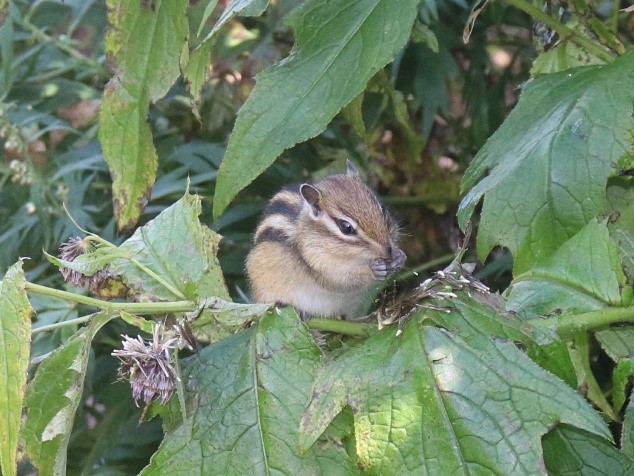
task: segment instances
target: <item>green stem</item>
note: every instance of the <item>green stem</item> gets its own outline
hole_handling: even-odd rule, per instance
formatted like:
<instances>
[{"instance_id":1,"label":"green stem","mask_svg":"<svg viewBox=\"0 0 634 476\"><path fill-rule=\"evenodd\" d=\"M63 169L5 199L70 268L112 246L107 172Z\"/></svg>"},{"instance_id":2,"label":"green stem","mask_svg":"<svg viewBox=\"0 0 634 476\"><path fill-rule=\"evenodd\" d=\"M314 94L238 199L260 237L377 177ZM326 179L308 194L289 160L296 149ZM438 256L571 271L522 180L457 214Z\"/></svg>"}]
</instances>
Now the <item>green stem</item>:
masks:
<instances>
[{"instance_id":1,"label":"green stem","mask_svg":"<svg viewBox=\"0 0 634 476\"><path fill-rule=\"evenodd\" d=\"M68 326L81 324L89 321L96 315L92 314L86 316L59 322L53 324L47 325L32 329L31 334L35 334L43 332L51 331L56 329Z\"/></svg>"},{"instance_id":2,"label":"green stem","mask_svg":"<svg viewBox=\"0 0 634 476\"><path fill-rule=\"evenodd\" d=\"M196 303L192 301L153 302L141 303L117 302L111 302L76 294L39 285L28 282L26 284L26 290L30 292L56 298L78 303L98 308L108 312L125 311L130 313L139 315L148 314L159 314L183 312L191 312L197 309ZM67 323L72 321L64 321Z\"/></svg>"},{"instance_id":3,"label":"green stem","mask_svg":"<svg viewBox=\"0 0 634 476\"><path fill-rule=\"evenodd\" d=\"M619 14L621 7L621 0L615 0L613 3L612 10L608 19L607 24L611 31L616 34L618 31L618 20Z\"/></svg>"},{"instance_id":4,"label":"green stem","mask_svg":"<svg viewBox=\"0 0 634 476\"><path fill-rule=\"evenodd\" d=\"M306 321L305 323L309 329L344 334L359 337L367 337L371 335L376 327L370 324L366 324L357 322L353 322L342 320L337 320L321 318L313 318Z\"/></svg>"},{"instance_id":5,"label":"green stem","mask_svg":"<svg viewBox=\"0 0 634 476\"><path fill-rule=\"evenodd\" d=\"M26 19L17 20L21 26L32 33L40 40L45 43L50 43L66 53L73 58L80 62L88 65L96 69L99 75L104 76L108 76L109 73L104 65L86 56L77 50L73 48L64 42L57 39L49 35Z\"/></svg>"},{"instance_id":6,"label":"green stem","mask_svg":"<svg viewBox=\"0 0 634 476\"><path fill-rule=\"evenodd\" d=\"M613 307L577 314L564 314L543 319L531 321L538 326L556 329L559 334L563 336L569 336L586 331L596 331L606 328L612 324L621 323L630 323L634 324L634 306L628 307Z\"/></svg>"},{"instance_id":7,"label":"green stem","mask_svg":"<svg viewBox=\"0 0 634 476\"><path fill-rule=\"evenodd\" d=\"M574 30L561 23L553 18L545 12L525 0L506 0L507 3L523 11L533 18L544 23L544 24L553 29L558 33L561 39L567 39L573 42L588 52L593 54L607 63L611 62L615 58L597 43L584 36L579 34Z\"/></svg>"}]
</instances>

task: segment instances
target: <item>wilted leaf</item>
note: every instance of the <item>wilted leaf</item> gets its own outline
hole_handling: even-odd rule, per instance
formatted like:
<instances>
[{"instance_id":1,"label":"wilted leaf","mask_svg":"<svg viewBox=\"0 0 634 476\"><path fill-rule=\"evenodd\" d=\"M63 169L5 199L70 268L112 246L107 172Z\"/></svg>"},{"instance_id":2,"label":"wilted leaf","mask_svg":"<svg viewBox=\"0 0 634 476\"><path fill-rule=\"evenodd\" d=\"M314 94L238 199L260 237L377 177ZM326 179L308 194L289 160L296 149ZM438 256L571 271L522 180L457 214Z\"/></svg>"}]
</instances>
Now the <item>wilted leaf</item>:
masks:
<instances>
[{"instance_id":1,"label":"wilted leaf","mask_svg":"<svg viewBox=\"0 0 634 476\"><path fill-rule=\"evenodd\" d=\"M185 196L138 230L120 246L120 250L154 273L154 277L129 259L119 259L112 262L110 268L111 272L121 276L126 284L139 299L154 300L196 299L214 296L225 300L229 299L220 267L216 257L220 236L201 224L198 218L201 211L200 198L187 192Z\"/></svg>"},{"instance_id":2,"label":"wilted leaf","mask_svg":"<svg viewBox=\"0 0 634 476\"><path fill-rule=\"evenodd\" d=\"M101 327L113 318L105 313L93 316L90 324L77 332L73 337L43 360L28 387L25 402L26 416L22 430L26 454L39 471L39 474L66 474L66 453L71 434L75 413L82 397L85 376L92 340Z\"/></svg>"},{"instance_id":3,"label":"wilted leaf","mask_svg":"<svg viewBox=\"0 0 634 476\"><path fill-rule=\"evenodd\" d=\"M106 40L106 50L115 74L105 91L101 108L99 137L102 144L104 157L112 174L115 214L119 228L130 228L136 223L149 197L156 175L157 159L147 118L149 101L155 101L165 95L180 74L180 57L187 49L188 28L186 14L187 0L159 0L148 2L108 0L110 28Z\"/></svg>"},{"instance_id":4,"label":"wilted leaf","mask_svg":"<svg viewBox=\"0 0 634 476\"><path fill-rule=\"evenodd\" d=\"M25 291L25 279L22 269L22 263L18 262L9 269L0 284L0 429L0 473L8 476L16 474L16 457L18 446L18 438L29 358L30 332L32 310Z\"/></svg>"},{"instance_id":5,"label":"wilted leaf","mask_svg":"<svg viewBox=\"0 0 634 476\"><path fill-rule=\"evenodd\" d=\"M566 426L558 426L543 438L544 458L549 475L603 475L608 476L634 474L634 460L616 448L607 440L591 433L579 429Z\"/></svg>"},{"instance_id":6,"label":"wilted leaf","mask_svg":"<svg viewBox=\"0 0 634 476\"><path fill-rule=\"evenodd\" d=\"M187 419L166 432L165 439L142 474L146 476L170 473L176 475L254 474L345 475L356 473L345 452L336 441L324 441L320 448L300 456L297 447L299 419L308 401L314 376L320 364L320 352L294 312L285 309L278 314L272 311L261 320L258 326L232 336L206 348L183 366L187 389Z\"/></svg>"},{"instance_id":7,"label":"wilted leaf","mask_svg":"<svg viewBox=\"0 0 634 476\"><path fill-rule=\"evenodd\" d=\"M287 58L258 75L256 85L249 98L240 110L219 173L214 200L214 216L218 217L237 193L268 167L284 149L319 134L339 111L363 90L368 80L393 57L407 41L416 15L418 2L411 0L346 0L332 3L310 0L294 10L287 18L296 35L296 46Z\"/></svg>"},{"instance_id":8,"label":"wilted leaf","mask_svg":"<svg viewBox=\"0 0 634 476\"><path fill-rule=\"evenodd\" d=\"M477 252L483 259L495 245L509 247L514 259L514 271L518 275L551 254L593 219L606 213L606 183L614 165L628 148L627 138L634 125L632 114L634 91L631 86L634 79L634 52L629 52L608 65L584 67L533 79L525 88L516 107L476 156L463 178L462 190L470 190L461 203L458 215L461 227L465 227L480 199L484 199L477 241Z\"/></svg>"},{"instance_id":9,"label":"wilted leaf","mask_svg":"<svg viewBox=\"0 0 634 476\"><path fill-rule=\"evenodd\" d=\"M443 329L425 326L422 313L412 319L401 336L397 338L392 329L386 329L336 359L321 372L316 381L311 401L301 423L303 447L309 447L338 413L347 405L353 412L359 465L373 474L510 474L544 474L540 437L556 422L568 422L609 439L609 430L598 414L573 390L551 374L538 367L511 343L474 334L463 339Z\"/></svg>"}]
</instances>

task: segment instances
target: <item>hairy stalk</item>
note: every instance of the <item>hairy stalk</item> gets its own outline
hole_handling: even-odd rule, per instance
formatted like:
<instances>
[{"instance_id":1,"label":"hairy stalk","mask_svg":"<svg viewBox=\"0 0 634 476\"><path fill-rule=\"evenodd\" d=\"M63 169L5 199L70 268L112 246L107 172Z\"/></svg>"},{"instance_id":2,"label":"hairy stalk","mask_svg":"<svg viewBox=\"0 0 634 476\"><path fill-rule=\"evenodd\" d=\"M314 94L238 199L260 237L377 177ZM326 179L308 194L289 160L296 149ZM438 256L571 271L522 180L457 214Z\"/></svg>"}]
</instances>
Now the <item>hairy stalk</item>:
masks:
<instances>
[{"instance_id":1,"label":"hairy stalk","mask_svg":"<svg viewBox=\"0 0 634 476\"><path fill-rule=\"evenodd\" d=\"M531 321L535 326L546 327L554 329L563 337L569 337L575 334L586 331L595 331L603 329L613 324L621 323L625 323L634 325L634 305L627 307L613 307L577 314L573 314L565 313L560 315L538 320Z\"/></svg>"},{"instance_id":2,"label":"hairy stalk","mask_svg":"<svg viewBox=\"0 0 634 476\"><path fill-rule=\"evenodd\" d=\"M134 314L156 314L182 312L191 312L197 309L197 304L191 301L153 302L141 303L119 302L111 302L85 296L51 288L27 282L26 287L27 292L35 293L82 304L100 309L110 313L120 311L125 311ZM66 324L72 321L65 321Z\"/></svg>"}]
</instances>

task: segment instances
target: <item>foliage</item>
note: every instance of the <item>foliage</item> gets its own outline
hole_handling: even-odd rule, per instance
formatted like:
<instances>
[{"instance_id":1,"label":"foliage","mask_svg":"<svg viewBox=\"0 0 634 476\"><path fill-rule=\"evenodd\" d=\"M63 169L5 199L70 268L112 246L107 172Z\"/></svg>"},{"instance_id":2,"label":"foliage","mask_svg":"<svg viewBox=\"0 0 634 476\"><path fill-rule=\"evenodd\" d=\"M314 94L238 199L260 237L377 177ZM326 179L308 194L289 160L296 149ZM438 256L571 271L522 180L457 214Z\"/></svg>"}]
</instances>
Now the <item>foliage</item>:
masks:
<instances>
[{"instance_id":1,"label":"foliage","mask_svg":"<svg viewBox=\"0 0 634 476\"><path fill-rule=\"evenodd\" d=\"M627 474L634 471L633 334L634 210L633 13L579 0L543 9L521 0L479 5L472 13L464 1L238 1L11 0L0 3L0 135L4 142L0 167L0 330L0 467L4 475L36 471L42 474L253 474L279 472L290 474ZM259 210L280 185L337 171L348 156L361 166L387 203L402 210L409 235L403 242L414 269L394 278L402 288L399 298L384 297L375 324L324 319L301 321L293 310L244 303L243 260ZM149 401L165 381L172 399L137 408L127 382L116 382L121 335L146 335L154 334L129 357L129 371L118 373ZM477 227L474 255L461 248L454 215L465 232L471 222ZM458 256L446 269L421 282L416 273L447 261L448 253ZM490 293L460 261L483 261L476 274L503 293ZM328 330L326 345L318 347L310 330ZM59 242L81 233L56 259Z\"/></svg>"}]
</instances>

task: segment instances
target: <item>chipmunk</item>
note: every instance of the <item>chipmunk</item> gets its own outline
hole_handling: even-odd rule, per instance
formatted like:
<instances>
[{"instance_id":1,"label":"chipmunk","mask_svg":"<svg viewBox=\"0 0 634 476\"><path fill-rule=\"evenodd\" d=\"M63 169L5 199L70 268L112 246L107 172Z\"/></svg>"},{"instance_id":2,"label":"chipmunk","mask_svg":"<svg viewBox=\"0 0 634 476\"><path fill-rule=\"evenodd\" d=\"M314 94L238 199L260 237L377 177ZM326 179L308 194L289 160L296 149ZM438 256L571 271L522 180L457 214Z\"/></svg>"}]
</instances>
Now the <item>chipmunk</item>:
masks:
<instances>
[{"instance_id":1,"label":"chipmunk","mask_svg":"<svg viewBox=\"0 0 634 476\"><path fill-rule=\"evenodd\" d=\"M307 183L285 187L272 198L264 211L254 236L254 246L246 259L246 268L254 300L260 302L293 305L303 318L314 316L339 316L352 317L367 297L367 292L372 285L403 266L407 256L397 245L397 228L392 218L371 190L363 183L355 166L348 160L346 174L332 175L313 185Z\"/></svg>"}]
</instances>

